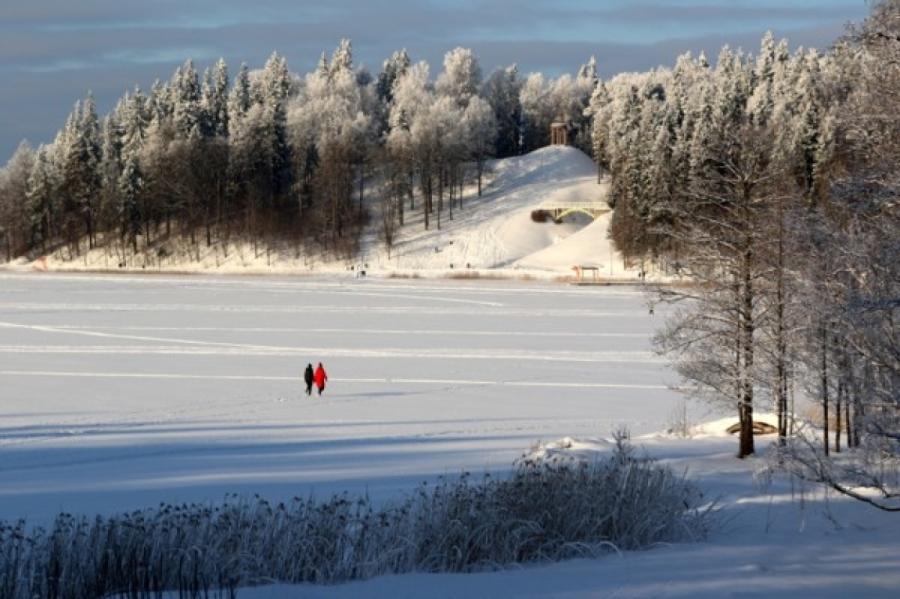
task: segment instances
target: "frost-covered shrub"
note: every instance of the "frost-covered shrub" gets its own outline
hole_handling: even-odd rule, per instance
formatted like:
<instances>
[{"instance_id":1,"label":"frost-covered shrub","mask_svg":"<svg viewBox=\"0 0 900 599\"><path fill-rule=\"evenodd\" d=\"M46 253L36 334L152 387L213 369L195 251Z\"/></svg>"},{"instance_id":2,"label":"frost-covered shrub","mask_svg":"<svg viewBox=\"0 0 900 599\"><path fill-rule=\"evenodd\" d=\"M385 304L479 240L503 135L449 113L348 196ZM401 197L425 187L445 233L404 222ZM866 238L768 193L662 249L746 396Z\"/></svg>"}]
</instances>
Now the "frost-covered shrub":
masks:
<instances>
[{"instance_id":1,"label":"frost-covered shrub","mask_svg":"<svg viewBox=\"0 0 900 599\"><path fill-rule=\"evenodd\" d=\"M485 476L475 480L468 474L423 485L399 500L378 507L367 497L352 498L343 493L326 500L294 498L292 502L273 504L257 496L249 500L230 495L222 505L187 504L167 505L94 520L61 513L50 530L28 530L24 522L0 524L0 598L156 597L166 590L188 597L213 595L230 596L240 586L285 582L331 583L413 571L458 572L488 569L519 562L559 560L575 556L594 556L610 549L642 549L661 542L695 540L704 537L712 519L700 492L682 477L647 458L638 457L621 439L609 458L588 463L568 463L521 460L508 478Z\"/></svg>"}]
</instances>

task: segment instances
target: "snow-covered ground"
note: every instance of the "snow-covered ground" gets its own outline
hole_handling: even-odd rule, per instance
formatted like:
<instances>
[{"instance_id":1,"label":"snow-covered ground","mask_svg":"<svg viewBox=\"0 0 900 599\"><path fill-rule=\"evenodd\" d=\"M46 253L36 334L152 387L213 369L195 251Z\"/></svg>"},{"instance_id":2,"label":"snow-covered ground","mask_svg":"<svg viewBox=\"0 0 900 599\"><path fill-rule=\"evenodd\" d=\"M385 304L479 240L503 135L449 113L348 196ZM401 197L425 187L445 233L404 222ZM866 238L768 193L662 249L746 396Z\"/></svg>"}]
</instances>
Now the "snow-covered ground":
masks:
<instances>
[{"instance_id":1,"label":"snow-covered ground","mask_svg":"<svg viewBox=\"0 0 900 599\"><path fill-rule=\"evenodd\" d=\"M386 499L440 474L506 470L514 459L530 450L605 452L610 431L624 424L636 435L635 443L696 479L722 506L722 523L708 543L667 547L602 559L469 575L404 575L332 587L271 588L242 591L240 597L437 597L540 596L547 597L768 596L895 596L900 586L900 526L896 517L780 479L767 489L753 481L757 460L735 460L736 441L720 431L729 421L708 425L695 440L659 435L682 405L673 373L651 350L649 337L665 314L649 315L639 287L580 288L539 282L260 277L47 275L0 273L0 518L46 523L59 511L106 513L169 502L216 501L229 492L275 499L348 490ZM305 398L298 378L306 363L322 360L332 378L324 397ZM691 419L715 419L703 406L692 406Z\"/></svg>"},{"instance_id":2,"label":"snow-covered ground","mask_svg":"<svg viewBox=\"0 0 900 599\"><path fill-rule=\"evenodd\" d=\"M649 336L660 315L650 316L637 288L583 288L537 283L278 278L157 277L0 274L0 517L45 521L61 509L86 512L126 509L163 500L217 499L230 491L281 496L347 489L389 495L425 477L468 469L505 468L535 441L569 435L603 435L622 423L641 433L662 428L678 395L665 386L674 381L664 362L650 351ZM323 399L304 397L299 379L305 364L322 360L332 380Z\"/></svg>"},{"instance_id":3,"label":"snow-covered ground","mask_svg":"<svg viewBox=\"0 0 900 599\"><path fill-rule=\"evenodd\" d=\"M582 202L606 197L608 183L597 184L596 164L586 155L573 147L551 145L524 156L492 161L483 197L479 198L473 184L466 189L463 209L454 209L452 220L446 206L439 230L435 214L429 231L425 229L418 197L416 209L406 214L406 222L390 252L380 240L378 208L373 206L373 221L362 237L360 254L354 260L332 259L308 255L297 256L293 247L255 253L249 243L229 248L227 257L221 246L195 248L170 242L165 247L170 256L161 260L156 249L127 259L128 270L181 272L323 274L347 273L350 267L363 267L370 275L411 274L424 277L446 277L464 273L519 278L551 279L572 275L572 265L597 266L605 279L637 281L640 270L637 265L626 267L622 257L613 247L607 234L611 216L610 212L593 221L585 215L574 214L561 223L533 223L530 214L550 198L561 197ZM119 270L116 244L103 246L72 259L64 248L35 261L20 259L5 268L23 270Z\"/></svg>"}]
</instances>

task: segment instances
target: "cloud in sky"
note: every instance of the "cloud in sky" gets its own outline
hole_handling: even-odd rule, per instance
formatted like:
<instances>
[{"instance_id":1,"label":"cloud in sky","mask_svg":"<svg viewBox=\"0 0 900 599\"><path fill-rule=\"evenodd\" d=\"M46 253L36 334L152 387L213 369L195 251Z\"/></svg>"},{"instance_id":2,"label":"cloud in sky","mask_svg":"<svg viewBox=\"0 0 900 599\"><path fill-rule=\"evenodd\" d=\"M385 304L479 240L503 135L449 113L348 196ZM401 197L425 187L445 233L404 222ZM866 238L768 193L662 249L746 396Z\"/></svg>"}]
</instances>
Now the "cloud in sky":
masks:
<instances>
[{"instance_id":1,"label":"cloud in sky","mask_svg":"<svg viewBox=\"0 0 900 599\"><path fill-rule=\"evenodd\" d=\"M37 143L50 140L74 102L92 89L102 110L107 110L121 93L137 84L145 88L156 78L166 78L188 56L202 65L223 55L234 70L241 61L258 67L274 49L286 56L293 71L311 70L322 50L331 50L342 36L353 39L356 61L375 71L393 50L406 47L414 58L427 60L437 72L444 52L460 44L475 49L486 71L515 61L523 71L540 70L553 75L574 70L591 55L597 55L602 75L672 63L681 51L703 49L714 55L722 44L754 50L763 32L770 29L797 45L828 46L840 33L845 23L866 16L866 0L331 0L324 2L309 0L163 0L135 2L128 0L33 0L0 4L0 159L10 155L22 137Z\"/></svg>"}]
</instances>

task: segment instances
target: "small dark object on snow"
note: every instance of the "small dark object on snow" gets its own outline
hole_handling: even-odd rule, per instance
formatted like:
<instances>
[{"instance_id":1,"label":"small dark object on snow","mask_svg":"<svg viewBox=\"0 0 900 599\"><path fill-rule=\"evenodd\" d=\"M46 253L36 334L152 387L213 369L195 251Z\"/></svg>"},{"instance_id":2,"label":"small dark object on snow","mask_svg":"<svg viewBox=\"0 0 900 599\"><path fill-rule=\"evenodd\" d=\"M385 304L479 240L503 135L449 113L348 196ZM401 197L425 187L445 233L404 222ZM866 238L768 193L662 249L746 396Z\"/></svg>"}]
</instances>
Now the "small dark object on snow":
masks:
<instances>
[{"instance_id":1,"label":"small dark object on snow","mask_svg":"<svg viewBox=\"0 0 900 599\"><path fill-rule=\"evenodd\" d=\"M307 396L310 396L312 392L312 386L314 379L314 371L310 362L305 369L304 376L304 381L306 385L306 392Z\"/></svg>"},{"instance_id":2,"label":"small dark object on snow","mask_svg":"<svg viewBox=\"0 0 900 599\"><path fill-rule=\"evenodd\" d=\"M757 421L753 421L753 435L763 435L774 434L778 432L776 427L765 422ZM725 430L730 434L736 434L740 432L741 425L739 421Z\"/></svg>"}]
</instances>

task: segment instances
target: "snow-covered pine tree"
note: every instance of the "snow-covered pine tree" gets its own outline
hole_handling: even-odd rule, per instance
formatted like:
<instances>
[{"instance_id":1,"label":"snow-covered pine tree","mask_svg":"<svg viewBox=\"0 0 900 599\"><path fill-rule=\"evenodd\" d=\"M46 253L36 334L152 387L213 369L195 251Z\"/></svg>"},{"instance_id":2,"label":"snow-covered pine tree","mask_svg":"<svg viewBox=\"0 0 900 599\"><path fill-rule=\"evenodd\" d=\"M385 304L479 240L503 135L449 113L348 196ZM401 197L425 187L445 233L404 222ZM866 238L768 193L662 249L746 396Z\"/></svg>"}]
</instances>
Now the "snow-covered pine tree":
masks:
<instances>
[{"instance_id":1,"label":"snow-covered pine tree","mask_svg":"<svg viewBox=\"0 0 900 599\"><path fill-rule=\"evenodd\" d=\"M274 187L273 194L279 201L283 201L291 186L290 149L287 138L287 102L291 89L291 79L286 59L274 52L266 62L260 80L262 102L267 108L266 112L272 119L271 129L273 134L272 166L271 181ZM343 52L341 60L350 60L349 40L343 40L338 52Z\"/></svg>"},{"instance_id":2,"label":"snow-covered pine tree","mask_svg":"<svg viewBox=\"0 0 900 599\"><path fill-rule=\"evenodd\" d=\"M117 182L119 197L118 215L120 224L120 236L123 243L130 242L133 252L138 252L137 236L141 233L146 215L141 213L141 194L143 186L143 176L140 163L140 154L144 141L147 124L145 99L140 89L137 89L125 99L121 116L122 140L121 154L122 168ZM178 111L176 102L176 115Z\"/></svg>"},{"instance_id":3,"label":"snow-covered pine tree","mask_svg":"<svg viewBox=\"0 0 900 599\"><path fill-rule=\"evenodd\" d=\"M229 83L227 63L221 57L212 68L205 71L202 92L202 100L201 104L203 116L204 130L204 135L208 137L227 137L228 117L228 87Z\"/></svg>"},{"instance_id":4,"label":"snow-covered pine tree","mask_svg":"<svg viewBox=\"0 0 900 599\"><path fill-rule=\"evenodd\" d=\"M173 119L176 135L182 139L199 138L202 132L201 88L198 75L192 60L188 58L183 65L176 70L170 86L173 103Z\"/></svg>"},{"instance_id":5,"label":"snow-covered pine tree","mask_svg":"<svg viewBox=\"0 0 900 599\"><path fill-rule=\"evenodd\" d=\"M242 63L236 76L231 90L228 97L228 102L227 111L230 118L237 119L241 118L249 109L251 104L251 96L249 70L246 63Z\"/></svg>"},{"instance_id":6,"label":"snow-covered pine tree","mask_svg":"<svg viewBox=\"0 0 900 599\"><path fill-rule=\"evenodd\" d=\"M83 137L84 161L81 171L79 209L84 221L89 248L94 248L95 244L97 213L99 209L98 202L102 185L102 174L101 170L102 156L102 144L100 126L93 96L90 92L83 106L79 133Z\"/></svg>"},{"instance_id":7,"label":"snow-covered pine tree","mask_svg":"<svg viewBox=\"0 0 900 599\"><path fill-rule=\"evenodd\" d=\"M161 122L171 119L174 111L174 107L171 102L172 94L168 83L164 83L157 79L154 81L147 99L146 107L148 120L157 119ZM114 112L119 112L117 108Z\"/></svg>"},{"instance_id":8,"label":"snow-covered pine tree","mask_svg":"<svg viewBox=\"0 0 900 599\"><path fill-rule=\"evenodd\" d=\"M100 152L99 127L93 98L89 95L84 103L78 102L69 117L62 140L63 144L60 149L62 161L61 174L61 190L63 201L63 228L71 250L78 254L79 240L82 234L87 235L89 247L93 247L94 239L95 201L101 185L100 172Z\"/></svg>"},{"instance_id":9,"label":"snow-covered pine tree","mask_svg":"<svg viewBox=\"0 0 900 599\"><path fill-rule=\"evenodd\" d=\"M611 115L610 105L611 99L607 86L603 82L599 82L592 95L586 113L591 120L591 153L597 166L598 183L602 181L604 174L608 172L610 167L609 138L609 122Z\"/></svg>"},{"instance_id":10,"label":"snow-covered pine tree","mask_svg":"<svg viewBox=\"0 0 900 599\"><path fill-rule=\"evenodd\" d=\"M28 143L22 141L4 168L0 170L0 243L5 249L5 257L8 262L16 255L35 245L36 241L33 236L34 230L29 198L29 179L37 159L34 151Z\"/></svg>"},{"instance_id":11,"label":"snow-covered pine tree","mask_svg":"<svg viewBox=\"0 0 900 599\"><path fill-rule=\"evenodd\" d=\"M775 107L775 73L777 56L776 51L776 44L772 32L768 31L762 39L760 50L757 56L753 76L753 92L748 105L752 120L761 125L767 124L772 117Z\"/></svg>"},{"instance_id":12,"label":"snow-covered pine tree","mask_svg":"<svg viewBox=\"0 0 900 599\"><path fill-rule=\"evenodd\" d=\"M351 40L344 38L339 43L333 54L329 67L331 75L343 71L352 71L353 58L352 53L352 44Z\"/></svg>"},{"instance_id":13,"label":"snow-covered pine tree","mask_svg":"<svg viewBox=\"0 0 900 599\"><path fill-rule=\"evenodd\" d=\"M572 93L574 97L571 119L571 123L575 131L574 145L586 153L590 154L593 148L593 141L591 123L592 111L590 107L593 95L600 82L597 70L597 60L592 55L586 64L582 65L574 82Z\"/></svg>"},{"instance_id":14,"label":"snow-covered pine tree","mask_svg":"<svg viewBox=\"0 0 900 599\"><path fill-rule=\"evenodd\" d=\"M384 106L389 106L393 99L393 88L396 82L401 76L405 74L412 64L411 60L405 48L394 52L382 65L382 70L377 77L376 88L379 99Z\"/></svg>"},{"instance_id":15,"label":"snow-covered pine tree","mask_svg":"<svg viewBox=\"0 0 900 599\"><path fill-rule=\"evenodd\" d=\"M27 182L27 201L29 220L31 227L31 244L35 247L39 246L42 254L46 254L48 247L48 242L52 242L54 234L54 214L57 210L56 201L59 182L59 176L54 170L55 166L51 160L49 148L43 145L38 148Z\"/></svg>"},{"instance_id":16,"label":"snow-covered pine tree","mask_svg":"<svg viewBox=\"0 0 900 599\"><path fill-rule=\"evenodd\" d=\"M131 154L126 154L122 171L119 178L119 194L120 198L119 213L121 225L120 234L123 242L131 241L132 251L136 254L138 250L137 236L141 233L142 216L140 212L140 196L142 185L142 179L137 157Z\"/></svg>"}]
</instances>

